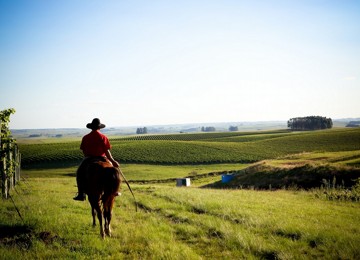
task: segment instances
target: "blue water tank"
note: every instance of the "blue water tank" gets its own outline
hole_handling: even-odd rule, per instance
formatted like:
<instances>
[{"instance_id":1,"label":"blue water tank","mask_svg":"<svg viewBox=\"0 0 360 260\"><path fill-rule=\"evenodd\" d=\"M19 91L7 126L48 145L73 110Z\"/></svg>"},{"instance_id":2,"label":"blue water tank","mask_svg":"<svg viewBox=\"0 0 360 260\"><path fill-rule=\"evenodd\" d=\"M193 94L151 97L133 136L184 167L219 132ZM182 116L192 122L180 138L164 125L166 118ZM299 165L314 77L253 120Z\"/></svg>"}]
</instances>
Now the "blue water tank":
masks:
<instances>
[{"instance_id":1,"label":"blue water tank","mask_svg":"<svg viewBox=\"0 0 360 260\"><path fill-rule=\"evenodd\" d=\"M227 183L231 181L234 177L234 175L232 174L226 174L222 175L222 183Z\"/></svg>"}]
</instances>

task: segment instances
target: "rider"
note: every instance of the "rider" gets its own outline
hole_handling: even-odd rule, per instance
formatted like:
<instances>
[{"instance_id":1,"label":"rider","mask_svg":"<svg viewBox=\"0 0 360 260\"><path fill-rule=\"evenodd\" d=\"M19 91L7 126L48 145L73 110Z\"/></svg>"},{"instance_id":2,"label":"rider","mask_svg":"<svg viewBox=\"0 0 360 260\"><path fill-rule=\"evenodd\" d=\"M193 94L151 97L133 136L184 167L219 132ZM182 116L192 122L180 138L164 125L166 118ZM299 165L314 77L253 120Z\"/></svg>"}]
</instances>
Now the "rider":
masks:
<instances>
[{"instance_id":1,"label":"rider","mask_svg":"<svg viewBox=\"0 0 360 260\"><path fill-rule=\"evenodd\" d=\"M76 177L78 189L78 195L72 199L76 200L83 201L87 198L84 192L84 176L78 173L85 171L80 171L80 168L86 167L89 162L96 160L100 160L107 161L111 162L114 167L119 167L119 163L113 159L110 151L111 147L110 143L107 137L98 130L105 127L105 124L100 123L100 119L94 118L91 123L87 123L86 127L92 130L91 132L83 137L80 147L85 157L78 168Z\"/></svg>"}]
</instances>

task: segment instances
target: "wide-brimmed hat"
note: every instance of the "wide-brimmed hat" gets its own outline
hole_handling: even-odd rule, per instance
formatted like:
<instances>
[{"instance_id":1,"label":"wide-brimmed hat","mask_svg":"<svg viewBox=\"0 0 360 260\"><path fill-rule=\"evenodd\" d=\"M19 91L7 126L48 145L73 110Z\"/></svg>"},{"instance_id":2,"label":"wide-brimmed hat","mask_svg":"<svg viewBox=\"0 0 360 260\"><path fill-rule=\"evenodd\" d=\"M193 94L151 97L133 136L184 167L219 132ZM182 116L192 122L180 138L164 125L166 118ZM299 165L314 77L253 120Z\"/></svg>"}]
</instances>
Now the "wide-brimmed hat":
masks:
<instances>
[{"instance_id":1,"label":"wide-brimmed hat","mask_svg":"<svg viewBox=\"0 0 360 260\"><path fill-rule=\"evenodd\" d=\"M99 118L94 118L91 123L89 123L85 126L88 128L94 130L98 129L105 128L105 125L101 123Z\"/></svg>"}]
</instances>

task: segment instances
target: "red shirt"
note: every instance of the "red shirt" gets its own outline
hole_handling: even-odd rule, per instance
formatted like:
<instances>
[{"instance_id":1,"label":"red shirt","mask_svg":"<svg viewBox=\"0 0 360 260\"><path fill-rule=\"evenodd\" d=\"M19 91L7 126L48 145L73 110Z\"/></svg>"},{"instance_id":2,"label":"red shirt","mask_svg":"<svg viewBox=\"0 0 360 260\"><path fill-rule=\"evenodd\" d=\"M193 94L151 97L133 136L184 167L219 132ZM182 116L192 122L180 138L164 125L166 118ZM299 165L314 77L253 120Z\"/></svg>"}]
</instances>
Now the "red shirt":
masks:
<instances>
[{"instance_id":1,"label":"red shirt","mask_svg":"<svg viewBox=\"0 0 360 260\"><path fill-rule=\"evenodd\" d=\"M93 130L88 134L83 137L82 140L80 147L86 157L105 156L105 152L111 148L108 138L104 135L98 130Z\"/></svg>"}]
</instances>

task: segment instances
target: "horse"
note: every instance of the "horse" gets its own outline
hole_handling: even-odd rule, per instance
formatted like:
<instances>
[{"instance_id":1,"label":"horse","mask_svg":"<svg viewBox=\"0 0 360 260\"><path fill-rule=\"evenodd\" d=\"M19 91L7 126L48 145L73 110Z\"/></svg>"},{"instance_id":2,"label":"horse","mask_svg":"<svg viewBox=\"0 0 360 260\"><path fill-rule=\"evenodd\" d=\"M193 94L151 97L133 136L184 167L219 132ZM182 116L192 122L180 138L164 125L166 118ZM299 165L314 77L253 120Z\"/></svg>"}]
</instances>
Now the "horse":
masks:
<instances>
[{"instance_id":1,"label":"horse","mask_svg":"<svg viewBox=\"0 0 360 260\"><path fill-rule=\"evenodd\" d=\"M85 183L84 190L88 197L89 202L91 206L91 211L93 219L93 227L97 226L96 225L96 214L98 219L100 227L100 234L103 239L105 238L105 234L111 237L111 231L110 224L112 216L112 211L115 199L115 197L119 195L118 191L120 187L121 181L120 174L120 170L112 165L108 160L94 160L88 163L86 167L82 168L87 172L84 172L85 179ZM103 223L103 217L104 219L104 226Z\"/></svg>"}]
</instances>

